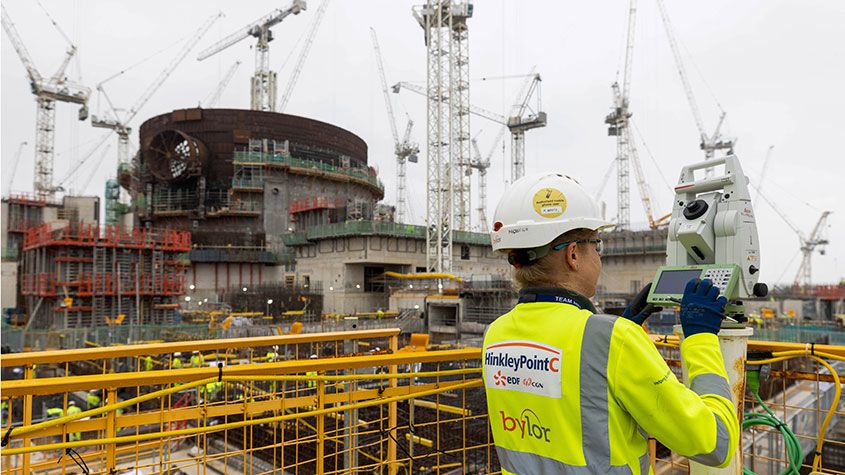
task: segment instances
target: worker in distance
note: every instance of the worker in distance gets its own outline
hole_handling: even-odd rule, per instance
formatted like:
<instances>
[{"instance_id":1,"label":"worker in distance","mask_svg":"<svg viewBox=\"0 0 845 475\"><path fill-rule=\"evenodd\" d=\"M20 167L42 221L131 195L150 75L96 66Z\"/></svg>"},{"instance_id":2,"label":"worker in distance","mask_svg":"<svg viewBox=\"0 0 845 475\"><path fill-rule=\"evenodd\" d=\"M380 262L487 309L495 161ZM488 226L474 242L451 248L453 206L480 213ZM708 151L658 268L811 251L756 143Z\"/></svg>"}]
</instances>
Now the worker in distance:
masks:
<instances>
[{"instance_id":1,"label":"worker in distance","mask_svg":"<svg viewBox=\"0 0 845 475\"><path fill-rule=\"evenodd\" d=\"M505 192L496 208L491 236L493 249L507 254L519 292L518 305L490 325L484 338L482 362L491 429L503 473L534 474L650 474L647 437L652 436L675 452L705 465L727 467L737 447L740 430L717 337L727 301L708 280L688 282L681 302L680 317L685 337L680 349L691 379L690 389L678 381L640 325L658 308L646 304L649 284L634 299L621 317L598 314L590 300L595 294L601 270L602 241L597 233L612 226L600 216L596 203L573 178L553 173L526 176L514 182Z\"/></svg>"}]
</instances>

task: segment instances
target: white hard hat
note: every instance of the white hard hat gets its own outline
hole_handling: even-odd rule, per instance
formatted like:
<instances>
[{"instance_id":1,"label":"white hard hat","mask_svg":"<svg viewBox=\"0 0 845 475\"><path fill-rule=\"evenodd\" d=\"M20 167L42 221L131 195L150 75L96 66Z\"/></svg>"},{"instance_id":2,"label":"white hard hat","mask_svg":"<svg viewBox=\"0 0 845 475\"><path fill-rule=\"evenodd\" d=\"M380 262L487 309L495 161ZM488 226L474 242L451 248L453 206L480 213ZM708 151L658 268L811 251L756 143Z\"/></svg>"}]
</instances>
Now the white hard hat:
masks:
<instances>
[{"instance_id":1,"label":"white hard hat","mask_svg":"<svg viewBox=\"0 0 845 475\"><path fill-rule=\"evenodd\" d=\"M504 251L512 249L531 249L547 245L560 235L572 230L582 228L593 230L600 230L614 226L601 217L597 204L578 182L568 176L555 173L547 172L523 176L506 189L495 210L493 229L491 233L492 247L494 251Z\"/></svg>"},{"instance_id":2,"label":"white hard hat","mask_svg":"<svg viewBox=\"0 0 845 475\"><path fill-rule=\"evenodd\" d=\"M315 354L313 354L309 357L312 359L316 359L318 356Z\"/></svg>"},{"instance_id":3,"label":"white hard hat","mask_svg":"<svg viewBox=\"0 0 845 475\"><path fill-rule=\"evenodd\" d=\"M172 355L175 357L179 357L181 356L181 352L176 352Z\"/></svg>"},{"instance_id":4,"label":"white hard hat","mask_svg":"<svg viewBox=\"0 0 845 475\"><path fill-rule=\"evenodd\" d=\"M68 404L69 406L74 405L74 406L76 405L75 401L72 400L68 402Z\"/></svg>"},{"instance_id":5,"label":"white hard hat","mask_svg":"<svg viewBox=\"0 0 845 475\"><path fill-rule=\"evenodd\" d=\"M274 345L273 348L273 350L277 351L279 347L277 346L279 345Z\"/></svg>"},{"instance_id":6,"label":"white hard hat","mask_svg":"<svg viewBox=\"0 0 845 475\"><path fill-rule=\"evenodd\" d=\"M191 352L193 353L191 354L197 354L200 352L196 350L195 350Z\"/></svg>"}]
</instances>

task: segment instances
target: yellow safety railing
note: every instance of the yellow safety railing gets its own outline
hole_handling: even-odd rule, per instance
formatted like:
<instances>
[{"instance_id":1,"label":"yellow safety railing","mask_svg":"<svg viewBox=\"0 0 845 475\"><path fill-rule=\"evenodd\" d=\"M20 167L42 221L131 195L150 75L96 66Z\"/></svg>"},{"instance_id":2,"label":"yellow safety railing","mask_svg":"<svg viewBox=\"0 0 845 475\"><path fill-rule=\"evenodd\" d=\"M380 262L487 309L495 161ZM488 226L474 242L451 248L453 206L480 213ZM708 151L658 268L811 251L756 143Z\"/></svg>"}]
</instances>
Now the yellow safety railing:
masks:
<instances>
[{"instance_id":1,"label":"yellow safety railing","mask_svg":"<svg viewBox=\"0 0 845 475\"><path fill-rule=\"evenodd\" d=\"M1 356L0 367L22 367L24 378L0 382L1 397L10 405L0 430L8 443L0 450L1 474L80 473L79 463L86 465L91 474L224 473L274 474L279 473L497 473L500 469L490 434L483 386L480 376L481 352L477 347L434 351L398 351L402 340L396 329L157 344ZM758 473L781 473L791 465L805 471L840 473L845 446L838 365L845 356L845 347L750 341L748 350L762 352L746 364L768 366L759 386L759 400L746 394L745 405L746 421L764 421L743 431L744 466ZM165 355L194 348L206 354L231 354L222 367L142 370L34 378L33 365L50 365L60 368L75 361L133 361L150 353ZM41 407L57 406L67 410L69 400L81 401L93 389L103 389L103 404L77 413L44 420L32 416ZM653 439L649 443L654 473L687 473L690 464ZM677 338L653 337L669 365L680 374L681 366ZM265 348L300 347L296 356L265 358ZM256 358L239 360L237 356L252 351Z\"/></svg>"},{"instance_id":2,"label":"yellow safety railing","mask_svg":"<svg viewBox=\"0 0 845 475\"><path fill-rule=\"evenodd\" d=\"M315 358L213 367L173 369L3 381L0 390L13 409L1 429L9 442L0 452L3 474L48 473L53 470L79 473L77 463L86 465L90 473L169 473L178 469L192 473L344 473L353 470L370 473L418 473L417 468L454 467L491 473L498 470L490 443L480 375L480 349L400 352L397 332L390 332L386 353L320 354ZM31 411L35 400L52 397L64 402L99 387L104 387L104 405L78 413L41 421L26 420L15 407ZM104 354L117 358L133 357L143 350L129 346L121 348L91 348L86 356L101 359ZM32 353L33 360L45 364L62 362L56 355ZM374 332L349 332L371 337Z\"/></svg>"}]
</instances>

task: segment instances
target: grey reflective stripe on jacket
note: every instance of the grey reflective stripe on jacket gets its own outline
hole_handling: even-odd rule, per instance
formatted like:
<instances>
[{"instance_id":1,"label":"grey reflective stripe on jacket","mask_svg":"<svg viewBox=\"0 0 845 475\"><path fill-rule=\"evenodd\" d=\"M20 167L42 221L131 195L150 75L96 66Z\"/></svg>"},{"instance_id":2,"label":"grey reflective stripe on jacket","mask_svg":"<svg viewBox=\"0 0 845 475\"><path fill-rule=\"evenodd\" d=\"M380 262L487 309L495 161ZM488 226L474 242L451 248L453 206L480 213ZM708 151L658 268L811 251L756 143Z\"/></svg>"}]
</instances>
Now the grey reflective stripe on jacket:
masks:
<instances>
[{"instance_id":1,"label":"grey reflective stripe on jacket","mask_svg":"<svg viewBox=\"0 0 845 475\"><path fill-rule=\"evenodd\" d=\"M717 466L725 462L728 456L728 451L729 437L727 429L721 418L714 414L716 425L716 446L712 452L701 454L690 457L691 460L709 466Z\"/></svg>"},{"instance_id":2,"label":"grey reflective stripe on jacket","mask_svg":"<svg viewBox=\"0 0 845 475\"><path fill-rule=\"evenodd\" d=\"M521 474L543 474L581 475L592 474L629 475L634 473L628 465L612 466L610 462L610 446L608 424L608 395L607 372L610 344L616 316L594 314L587 319L581 344L580 395L582 444L586 466L569 465L556 460L531 453L496 447L502 467L511 472ZM640 475L649 474L649 455L647 451L639 459Z\"/></svg>"},{"instance_id":3,"label":"grey reflective stripe on jacket","mask_svg":"<svg viewBox=\"0 0 845 475\"><path fill-rule=\"evenodd\" d=\"M693 378L690 389L699 395L714 394L725 398L733 402L731 391L727 380L721 375L713 373L704 373L698 375Z\"/></svg>"},{"instance_id":4,"label":"grey reflective stripe on jacket","mask_svg":"<svg viewBox=\"0 0 845 475\"><path fill-rule=\"evenodd\" d=\"M690 457L691 460L710 466L716 466L722 464L726 459L728 455L728 449L729 437L727 429L721 418L714 414L716 425L716 445L713 451L705 454L701 454ZM700 395L711 394L721 396L733 402L731 391L728 382L725 377L714 373L704 373L696 376L692 381L691 388L696 394Z\"/></svg>"}]
</instances>

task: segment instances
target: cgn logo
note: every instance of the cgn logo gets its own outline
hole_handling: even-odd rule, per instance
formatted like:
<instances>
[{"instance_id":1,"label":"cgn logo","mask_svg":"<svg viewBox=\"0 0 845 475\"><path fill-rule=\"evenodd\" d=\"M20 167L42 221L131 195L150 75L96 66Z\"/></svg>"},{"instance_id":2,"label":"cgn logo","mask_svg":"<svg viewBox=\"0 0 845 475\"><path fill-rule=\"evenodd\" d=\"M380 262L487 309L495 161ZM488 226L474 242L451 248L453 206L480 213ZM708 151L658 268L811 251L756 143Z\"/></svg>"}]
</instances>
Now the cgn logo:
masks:
<instances>
[{"instance_id":1,"label":"cgn logo","mask_svg":"<svg viewBox=\"0 0 845 475\"><path fill-rule=\"evenodd\" d=\"M502 427L505 432L515 432L519 434L521 439L525 440L526 436L543 442L550 443L550 435L551 429L543 425L538 416L533 410L526 408L522 412L518 418L507 415L504 411L499 411L502 418Z\"/></svg>"}]
</instances>

